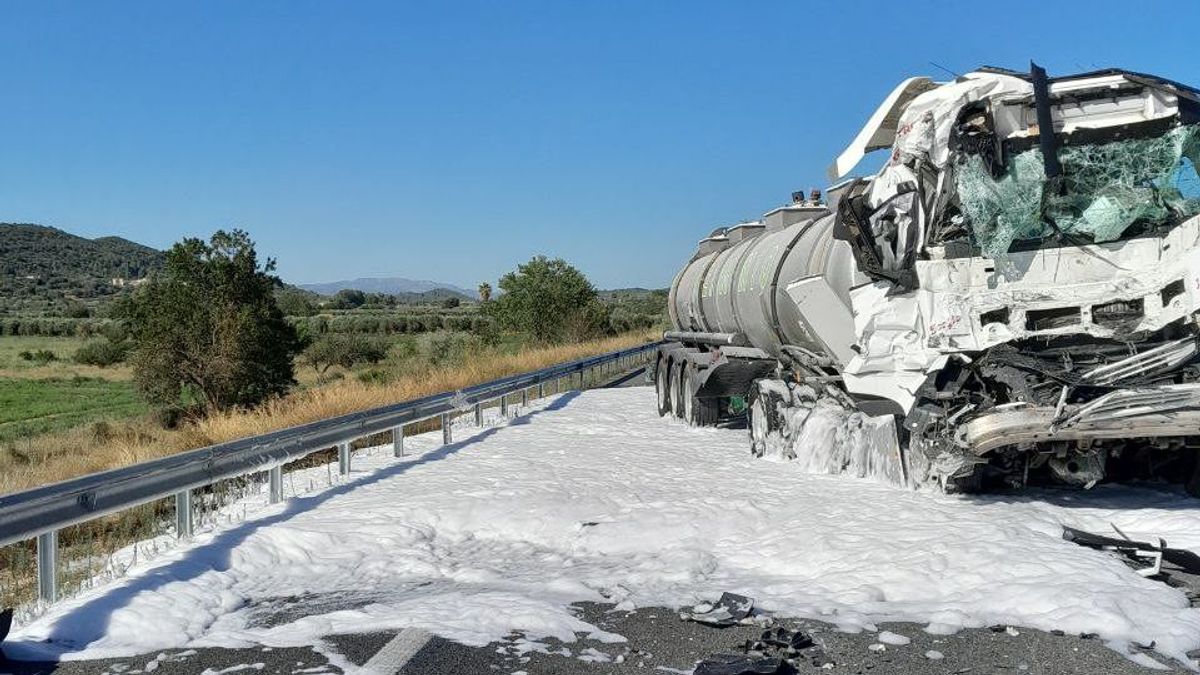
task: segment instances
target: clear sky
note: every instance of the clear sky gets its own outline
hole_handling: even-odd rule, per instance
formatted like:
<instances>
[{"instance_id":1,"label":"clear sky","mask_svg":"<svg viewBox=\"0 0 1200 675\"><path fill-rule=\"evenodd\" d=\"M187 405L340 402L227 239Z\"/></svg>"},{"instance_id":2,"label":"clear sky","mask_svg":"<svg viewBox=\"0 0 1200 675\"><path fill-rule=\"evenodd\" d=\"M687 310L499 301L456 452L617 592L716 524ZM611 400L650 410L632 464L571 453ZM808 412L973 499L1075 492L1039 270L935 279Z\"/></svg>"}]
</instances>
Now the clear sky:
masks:
<instances>
[{"instance_id":1,"label":"clear sky","mask_svg":"<svg viewBox=\"0 0 1200 675\"><path fill-rule=\"evenodd\" d=\"M13 1L0 6L0 221L42 223L90 237L116 234L157 247L232 225L248 230L289 282L310 282L362 276L408 276L468 285L495 278L535 253L561 256L581 267L600 287L665 286L698 239L716 226L756 217L797 189L823 185L825 168L896 82L910 75L947 76L930 62L961 73L983 63L1024 69L1034 57L1053 74L1119 65L1200 85L1197 50L1200 6L1185 2L723 2L622 1L386 2L99 2Z\"/></svg>"}]
</instances>

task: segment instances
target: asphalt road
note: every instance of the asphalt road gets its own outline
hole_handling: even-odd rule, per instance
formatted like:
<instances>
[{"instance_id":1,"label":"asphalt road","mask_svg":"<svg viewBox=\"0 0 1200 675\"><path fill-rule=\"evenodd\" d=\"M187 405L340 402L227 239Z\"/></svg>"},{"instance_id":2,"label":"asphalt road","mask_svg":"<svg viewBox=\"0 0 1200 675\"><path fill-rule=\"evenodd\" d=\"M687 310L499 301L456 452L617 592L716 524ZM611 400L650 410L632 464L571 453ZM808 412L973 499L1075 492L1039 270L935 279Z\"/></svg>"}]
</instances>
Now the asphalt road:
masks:
<instances>
[{"instance_id":1,"label":"asphalt road","mask_svg":"<svg viewBox=\"0 0 1200 675\"><path fill-rule=\"evenodd\" d=\"M617 611L607 605L576 604L577 613L589 623L627 638L625 643L605 643L580 634L575 642L563 643L549 638L540 641L542 651L524 651L530 644L519 635L482 647L470 647L436 637L428 638L401 667L376 671L388 675L456 675L500 673L506 675L591 675L637 673L691 673L696 663L712 653L736 651L746 640L759 638L764 628L753 626L714 627L681 619L674 609L644 608L633 611ZM773 625L802 630L812 636L816 646L806 650L799 672L817 673L922 675L947 674L1146 675L1154 671L1124 658L1097 639L1000 626L966 630L950 636L928 635L920 624L888 623L877 627L912 639L906 646L883 645L876 632L842 633L829 624L808 620L774 619ZM54 664L7 664L12 675L182 674L271 673L291 675L352 672L373 661L397 636L396 631L360 635L328 636L319 651L309 648L268 648L177 650L128 658ZM1191 672L1160 657L1154 657L1175 673ZM324 653L339 653L332 663ZM398 662L383 660L392 667Z\"/></svg>"}]
</instances>

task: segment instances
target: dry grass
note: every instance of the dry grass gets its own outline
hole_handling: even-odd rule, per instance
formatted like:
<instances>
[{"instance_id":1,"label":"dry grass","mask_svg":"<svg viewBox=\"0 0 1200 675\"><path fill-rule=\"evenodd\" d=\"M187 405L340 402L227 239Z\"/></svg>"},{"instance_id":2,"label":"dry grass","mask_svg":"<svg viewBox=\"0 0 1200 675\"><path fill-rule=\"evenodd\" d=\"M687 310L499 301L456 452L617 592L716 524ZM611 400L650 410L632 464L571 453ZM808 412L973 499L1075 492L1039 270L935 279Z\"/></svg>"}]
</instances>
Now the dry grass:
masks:
<instances>
[{"instance_id":1,"label":"dry grass","mask_svg":"<svg viewBox=\"0 0 1200 675\"><path fill-rule=\"evenodd\" d=\"M471 355L463 365L430 369L384 384L367 384L349 379L305 389L255 409L218 414L175 430L163 430L147 420L99 424L22 440L0 450L0 495L209 445L460 388L569 361L633 346L655 338L649 331L576 344L529 349L512 355L488 350Z\"/></svg>"}]
</instances>

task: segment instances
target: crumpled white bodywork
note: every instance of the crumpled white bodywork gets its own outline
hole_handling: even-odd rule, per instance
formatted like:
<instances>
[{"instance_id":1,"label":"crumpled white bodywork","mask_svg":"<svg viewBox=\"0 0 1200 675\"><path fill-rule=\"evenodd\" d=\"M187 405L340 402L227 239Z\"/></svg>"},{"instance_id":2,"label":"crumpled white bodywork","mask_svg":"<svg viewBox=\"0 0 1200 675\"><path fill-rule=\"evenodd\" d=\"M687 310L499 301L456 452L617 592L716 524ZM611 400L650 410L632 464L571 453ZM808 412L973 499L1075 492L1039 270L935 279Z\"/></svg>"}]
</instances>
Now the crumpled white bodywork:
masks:
<instances>
[{"instance_id":1,"label":"crumpled white bodywork","mask_svg":"<svg viewBox=\"0 0 1200 675\"><path fill-rule=\"evenodd\" d=\"M1156 330L1174 321L1188 320L1200 307L1200 218L1192 218L1160 238L1150 237L1108 243L1014 252L995 257L945 258L939 248L928 249L929 258L915 261L919 289L899 293L890 282L878 281L852 290L857 352L842 371L848 391L893 399L907 413L913 405L917 388L948 361L1016 339L1044 335L1084 334L1100 338L1120 336L1111 328L1092 320L1092 307L1118 301L1141 301L1143 314L1136 326L1122 326L1124 333ZM896 89L830 171L845 176L867 148L876 147L891 134L892 156L871 182L868 203L874 209L912 188L918 178L909 166L914 160L940 171L948 167L951 129L963 107L988 97L998 137L1037 136L1037 124L1031 113L1032 85L1024 79L995 72L966 74L961 80L911 95L927 81L911 78ZM1056 108L1055 130L1068 131L1154 120L1177 113L1173 95L1151 89L1142 96L1118 96L1086 106ZM1119 74L1052 84L1051 93L1110 86L1115 93L1127 80ZM1029 321L1042 310L1078 311L1078 322L1039 331ZM924 227L922 211L907 221L897 218L897 228ZM886 123L898 119L893 131Z\"/></svg>"}]
</instances>

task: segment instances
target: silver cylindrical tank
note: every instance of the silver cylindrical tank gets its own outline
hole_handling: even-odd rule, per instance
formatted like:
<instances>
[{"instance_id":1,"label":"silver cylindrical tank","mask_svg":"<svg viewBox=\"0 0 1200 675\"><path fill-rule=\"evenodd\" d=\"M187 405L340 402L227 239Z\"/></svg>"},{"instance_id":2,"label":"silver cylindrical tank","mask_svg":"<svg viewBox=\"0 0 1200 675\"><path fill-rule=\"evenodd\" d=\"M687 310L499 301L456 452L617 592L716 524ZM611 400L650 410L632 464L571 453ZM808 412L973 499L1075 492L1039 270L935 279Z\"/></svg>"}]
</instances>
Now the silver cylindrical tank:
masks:
<instances>
[{"instance_id":1,"label":"silver cylindrical tank","mask_svg":"<svg viewBox=\"0 0 1200 675\"><path fill-rule=\"evenodd\" d=\"M703 240L702 249L677 276L671 288L669 311L675 330L708 333L742 333L752 346L777 356L783 344L801 346L817 352L828 352L811 321L847 323L852 334L853 320L850 310L849 289L865 280L855 266L849 245L832 237L835 217L824 209L808 207L785 208L768 213L763 222L736 226L723 233L723 241ZM819 317L806 316L786 292L789 284L819 276L842 306L822 305Z\"/></svg>"}]
</instances>

